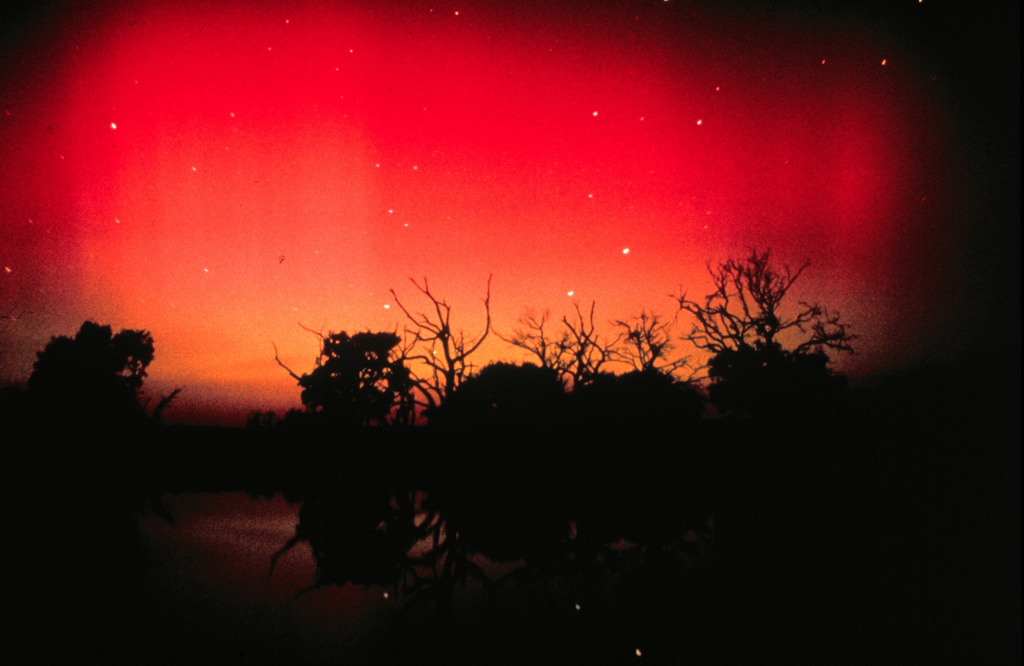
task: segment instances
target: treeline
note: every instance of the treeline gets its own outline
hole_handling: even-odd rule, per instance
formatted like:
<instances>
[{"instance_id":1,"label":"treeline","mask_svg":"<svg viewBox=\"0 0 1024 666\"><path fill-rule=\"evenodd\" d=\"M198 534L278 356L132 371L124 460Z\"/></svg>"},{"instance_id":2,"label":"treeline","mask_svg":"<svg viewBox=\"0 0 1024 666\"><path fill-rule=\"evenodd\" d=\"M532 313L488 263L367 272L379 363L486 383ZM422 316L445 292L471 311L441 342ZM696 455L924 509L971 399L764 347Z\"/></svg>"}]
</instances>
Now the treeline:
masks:
<instances>
[{"instance_id":1,"label":"treeline","mask_svg":"<svg viewBox=\"0 0 1024 666\"><path fill-rule=\"evenodd\" d=\"M310 544L317 568L309 589L342 584L381 585L400 595L410 616L435 618L407 632L392 658L413 660L438 633L451 636L454 599L467 586L494 600L511 591L540 599L546 626L533 625L531 636L564 631L565 641L543 656L547 661L625 658L642 642L646 657L672 659L682 644L697 660L740 661L766 654L809 661L838 655L867 661L901 655L893 612L881 609L882 589L923 590L894 577L891 530L909 525L893 515L894 507L927 506L931 481L912 470L906 450L948 473L941 449L907 449L908 440L924 428L934 440L966 428L924 426L936 409L918 406L912 419L891 406L920 388L901 389L885 406L850 388L829 366L827 351L849 352L854 338L837 314L818 304L790 303L789 291L804 270L775 267L766 251L711 266L714 291L700 299L677 295L678 315L691 324L684 334L650 311L612 324L608 334L595 325L594 305L554 323L548 314L526 314L503 339L528 353L528 363L474 365L480 344L491 331L489 286L478 333L467 336L452 322L451 309L425 282L415 284L428 307L420 314L396 298L408 325L400 332L316 333L321 353L310 371L285 370L296 380L304 408L283 414L254 411L245 429L161 426L160 416L177 391L150 405L139 397L155 345L146 331L120 331L86 321L74 337L56 337L41 351L25 390L6 388L0 395L0 426L12 475L9 523L16 543L32 544L13 566L30 574L15 581L15 597L29 605L26 623L54 615L70 629L53 654L122 653L103 626L123 627L126 642L147 561L136 519L149 510L174 520L160 505L162 493L240 491L302 502L296 533L267 566L300 541ZM512 661L538 658L537 644L510 637L507 626L522 626L523 616L496 613L473 640L446 642L447 659L476 658L501 645ZM479 557L519 564L506 578L491 580L479 566ZM688 344L708 355L705 368L693 368L681 352ZM96 622L81 623L81 608L91 605Z\"/></svg>"},{"instance_id":2,"label":"treeline","mask_svg":"<svg viewBox=\"0 0 1024 666\"><path fill-rule=\"evenodd\" d=\"M304 409L286 414L254 413L244 431L163 427L158 421L177 391L149 406L139 395L155 350L150 333L85 323L73 338L55 337L39 354L26 390L4 389L0 417L17 477L14 485L22 537L37 543L47 555L31 563L59 587L78 585L83 598L107 588L133 590L145 561L134 523L141 512L152 510L174 520L159 504L163 492L238 490L268 495L279 491L302 505L295 536L280 552L303 540L311 545L317 566L312 586L377 583L406 593L410 607L427 606L443 614L460 582L493 587L473 558L523 562L516 579L560 580L577 600L599 598L610 574L611 544L629 543L644 564L666 576L684 553L707 552L713 542L722 562L752 542L739 524L744 491L766 479L760 448L772 448L772 483L803 484L815 441L846 409L846 381L831 372L824 349L849 351L852 338L835 314L818 305L785 303L790 288L804 270L774 267L766 251L710 268L716 290L698 302L679 294L678 309L693 320L692 331L679 336L662 317L645 311L635 318L612 322L614 333L604 336L594 324L594 305L553 326L547 315L524 315L517 329L502 338L528 353L531 363L474 366L474 355L491 330L489 284L484 303L485 322L473 337L453 325L450 306L424 283L414 283L427 303L426 314L411 310L394 296L408 323L403 332L317 333L321 349L314 369L300 373L284 366L300 387ZM688 361L676 353L684 342L711 353L705 384L680 377ZM713 423L702 418L709 403L733 419ZM804 512L773 516L771 534ZM84 566L98 569L83 587L75 573ZM612 374L616 362L628 372Z\"/></svg>"}]
</instances>

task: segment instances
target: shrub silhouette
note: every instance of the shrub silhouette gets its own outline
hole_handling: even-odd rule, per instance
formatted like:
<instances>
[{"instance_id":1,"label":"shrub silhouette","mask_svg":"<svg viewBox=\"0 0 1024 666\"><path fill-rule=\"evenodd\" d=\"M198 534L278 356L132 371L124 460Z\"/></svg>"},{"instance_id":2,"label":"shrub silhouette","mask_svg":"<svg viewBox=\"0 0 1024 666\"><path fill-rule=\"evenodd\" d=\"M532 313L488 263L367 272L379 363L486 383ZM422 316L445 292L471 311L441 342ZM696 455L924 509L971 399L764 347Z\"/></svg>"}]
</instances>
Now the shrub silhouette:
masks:
<instances>
[{"instance_id":1,"label":"shrub silhouette","mask_svg":"<svg viewBox=\"0 0 1024 666\"><path fill-rule=\"evenodd\" d=\"M708 389L710 399L723 411L781 418L798 413L812 414L822 416L830 415L846 396L847 386L845 377L834 373L828 368L829 358L821 351L789 352L774 343L758 348L746 346L736 349L725 349L711 358L708 374L713 381Z\"/></svg>"},{"instance_id":2,"label":"shrub silhouette","mask_svg":"<svg viewBox=\"0 0 1024 666\"><path fill-rule=\"evenodd\" d=\"M693 466L691 448L703 410L704 398L692 385L655 370L629 372L623 375L600 374L572 393L572 415L575 437L574 459L569 467L572 471L573 507L581 538L604 544L624 537L639 543L670 541L706 518L706 513L695 519L703 510L695 498L697 470Z\"/></svg>"},{"instance_id":3,"label":"shrub silhouette","mask_svg":"<svg viewBox=\"0 0 1024 666\"><path fill-rule=\"evenodd\" d=\"M516 436L544 433L563 412L567 395L556 370L527 363L520 365L499 362L488 365L460 385L446 405L438 411L437 424L463 428L486 428L492 430L491 434L514 432Z\"/></svg>"},{"instance_id":4,"label":"shrub silhouette","mask_svg":"<svg viewBox=\"0 0 1024 666\"><path fill-rule=\"evenodd\" d=\"M498 560L532 559L548 555L563 541L569 529L562 496L566 481L563 459L566 447L564 426L568 396L556 370L527 363L522 365L495 362L463 382L438 413L432 424L448 444L444 457L447 466L444 482L434 495L439 509L449 522L449 529L464 534L466 547Z\"/></svg>"}]
</instances>

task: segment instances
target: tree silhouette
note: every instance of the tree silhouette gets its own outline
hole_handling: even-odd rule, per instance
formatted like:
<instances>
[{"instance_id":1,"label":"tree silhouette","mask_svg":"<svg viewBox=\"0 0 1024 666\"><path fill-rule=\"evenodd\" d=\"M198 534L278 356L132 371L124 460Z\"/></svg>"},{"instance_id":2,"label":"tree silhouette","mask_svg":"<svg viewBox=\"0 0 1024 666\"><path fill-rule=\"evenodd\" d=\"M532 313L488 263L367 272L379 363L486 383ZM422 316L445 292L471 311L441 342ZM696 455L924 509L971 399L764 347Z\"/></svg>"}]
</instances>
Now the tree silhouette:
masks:
<instances>
[{"instance_id":1,"label":"tree silhouette","mask_svg":"<svg viewBox=\"0 0 1024 666\"><path fill-rule=\"evenodd\" d=\"M676 346L672 342L672 322L663 320L659 314L642 310L639 315L625 320L617 320L613 323L624 332L618 339L622 341L617 351L618 359L632 366L634 370L643 372L652 370L671 376L688 365L688 357L671 358Z\"/></svg>"},{"instance_id":2,"label":"tree silhouette","mask_svg":"<svg viewBox=\"0 0 1024 666\"><path fill-rule=\"evenodd\" d=\"M578 303L574 303L576 317L571 321L566 315L561 318L562 330L554 335L546 329L551 311L545 310L539 317L532 311L525 312L518 320L519 326L507 337L495 332L498 337L506 342L529 352L543 368L550 368L556 371L562 379L575 386L585 383L598 373L605 364L615 359L615 348L622 336L604 341L596 330L594 319L595 302L592 302L588 315L584 316Z\"/></svg>"},{"instance_id":3,"label":"tree silhouette","mask_svg":"<svg viewBox=\"0 0 1024 666\"><path fill-rule=\"evenodd\" d=\"M695 525L686 522L705 509L689 497L695 490L695 466L688 461L695 430L703 412L704 398L693 385L652 369L616 375L603 373L573 392L571 414L573 431L578 441L574 463L571 469L575 514L581 538L606 543L625 536L638 544L676 537ZM708 518L705 512L698 520Z\"/></svg>"},{"instance_id":4,"label":"tree silhouette","mask_svg":"<svg viewBox=\"0 0 1024 666\"><path fill-rule=\"evenodd\" d=\"M463 427L468 426L493 428L502 432L512 431L516 433L542 430L560 416L565 408L565 388L556 371L529 363L520 365L498 362L486 366L460 386L439 412L441 423L456 423Z\"/></svg>"},{"instance_id":5,"label":"tree silhouette","mask_svg":"<svg viewBox=\"0 0 1024 666\"><path fill-rule=\"evenodd\" d=\"M397 422L409 423L411 418L413 381L399 349L400 338L391 332L361 332L350 336L343 331L326 335L314 332L320 340L320 351L313 371L299 376L281 362L275 351L275 359L302 387L301 399L307 410L321 413L334 425L347 428L388 423L391 416Z\"/></svg>"},{"instance_id":6,"label":"tree silhouette","mask_svg":"<svg viewBox=\"0 0 1024 666\"><path fill-rule=\"evenodd\" d=\"M567 416L568 396L556 370L529 364L493 363L462 383L441 409L431 425L439 428L447 445L443 456L447 463L444 484L434 493L435 505L446 519L449 534L455 532L468 549L502 560L535 559L558 547L568 530L568 520L558 496L565 488L563 457L567 446L563 424Z\"/></svg>"},{"instance_id":7,"label":"tree silhouette","mask_svg":"<svg viewBox=\"0 0 1024 666\"><path fill-rule=\"evenodd\" d=\"M178 391L160 401L152 420L146 417L145 402L139 399L154 353L154 342L148 331L127 329L114 334L111 327L86 320L73 337L55 336L39 354L23 395L8 394L22 411L15 422L4 424L4 438L20 477L14 499L17 522L10 523L10 540L29 554L22 564L11 565L31 588L27 596L14 603L36 622L48 622L61 627L62 637L42 649L69 656L117 649L108 629L130 625L134 601L143 589L149 555L138 528L138 516L148 507L170 522L171 516L160 503L157 417ZM117 629L114 634L127 638L130 631ZM43 657L44 661L63 659Z\"/></svg>"},{"instance_id":8,"label":"tree silhouette","mask_svg":"<svg viewBox=\"0 0 1024 666\"><path fill-rule=\"evenodd\" d=\"M792 286L809 264L805 263L794 272L788 265L779 269L772 265L769 251L752 250L746 259L729 259L714 268L707 266L716 289L701 302L689 299L685 293L676 297L681 311L689 313L696 321L687 339L699 348L712 352L708 368L711 381L709 397L720 409L755 415L776 416L796 410L808 412L831 405L845 392L845 380L831 373L825 349L851 353L854 337L840 319L840 315L817 303L799 302L797 308L785 308L786 298Z\"/></svg>"},{"instance_id":9,"label":"tree silhouette","mask_svg":"<svg viewBox=\"0 0 1024 666\"><path fill-rule=\"evenodd\" d=\"M125 329L114 335L110 326L102 326L90 321L85 321L74 338L54 337L39 354L27 386L30 393L37 402L47 408L73 414L77 419L102 420L124 419L144 416L144 409L138 398L147 369L154 356L153 339L147 331Z\"/></svg>"},{"instance_id":10,"label":"tree silhouette","mask_svg":"<svg viewBox=\"0 0 1024 666\"><path fill-rule=\"evenodd\" d=\"M486 338L491 329L490 296L491 277L488 277L486 296L483 301L486 321L482 332L476 338L467 338L462 329L454 330L451 324L451 305L431 293L426 277L421 285L411 278L412 283L430 302L433 307L433 314L418 312L414 315L408 310L398 297L394 289L390 290L395 302L405 315L411 326L405 329L409 337L403 353L406 360L419 362L426 366L427 372L425 377L414 373L412 380L422 396L421 406L429 411L437 408L472 372L471 356L475 353Z\"/></svg>"},{"instance_id":11,"label":"tree silhouette","mask_svg":"<svg viewBox=\"0 0 1024 666\"><path fill-rule=\"evenodd\" d=\"M848 333L837 312L831 312L823 305L801 301L795 313L788 316L783 312L783 302L792 286L808 266L808 261L795 271L785 265L781 271L772 266L769 249L759 253L755 248L746 259L731 258L714 268L707 266L716 288L702 303L689 299L685 293L676 297L680 310L690 313L696 320L688 339L698 347L716 354L726 350L738 350L748 347L763 349L777 343L779 336L789 332L797 341L791 352L797 353L828 348L838 351L852 352L851 342L856 336Z\"/></svg>"}]
</instances>

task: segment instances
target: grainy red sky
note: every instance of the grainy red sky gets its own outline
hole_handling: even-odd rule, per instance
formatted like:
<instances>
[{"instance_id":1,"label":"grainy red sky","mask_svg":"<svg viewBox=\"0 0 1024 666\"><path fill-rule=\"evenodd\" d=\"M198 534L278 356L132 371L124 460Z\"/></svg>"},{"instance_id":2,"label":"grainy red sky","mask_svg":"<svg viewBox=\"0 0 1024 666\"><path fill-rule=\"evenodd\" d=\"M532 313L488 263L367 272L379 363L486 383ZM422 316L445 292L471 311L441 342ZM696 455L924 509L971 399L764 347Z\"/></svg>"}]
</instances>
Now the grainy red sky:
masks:
<instances>
[{"instance_id":1,"label":"grainy red sky","mask_svg":"<svg viewBox=\"0 0 1024 666\"><path fill-rule=\"evenodd\" d=\"M21 315L0 321L0 383L23 382L50 335L72 334L84 319L151 331L158 347L146 387L154 395L185 386L175 419L238 421L249 409L298 406L298 388L274 362L273 342L296 371L311 369L317 341L297 324L324 330L394 329L401 321L388 288L413 307L424 305L407 278L427 276L470 332L483 326L481 299L490 274L495 328L506 333L527 306L560 314L596 299L599 323L652 309L671 317L677 287L702 295L708 286L704 262L770 246L780 262L812 262L795 295L837 307L860 336L857 356L839 360L839 369L858 376L903 366L955 349L978 265L975 215L989 211L972 130L963 126L964 71L950 71L950 59L915 37L935 21L936 3L905 2L896 24L864 5L770 2L741 4L646 1L609 3L385 2L216 2L196 4L154 1L63 4L8 19L0 114L0 314ZM517 359L514 350L493 339L482 359Z\"/></svg>"}]
</instances>

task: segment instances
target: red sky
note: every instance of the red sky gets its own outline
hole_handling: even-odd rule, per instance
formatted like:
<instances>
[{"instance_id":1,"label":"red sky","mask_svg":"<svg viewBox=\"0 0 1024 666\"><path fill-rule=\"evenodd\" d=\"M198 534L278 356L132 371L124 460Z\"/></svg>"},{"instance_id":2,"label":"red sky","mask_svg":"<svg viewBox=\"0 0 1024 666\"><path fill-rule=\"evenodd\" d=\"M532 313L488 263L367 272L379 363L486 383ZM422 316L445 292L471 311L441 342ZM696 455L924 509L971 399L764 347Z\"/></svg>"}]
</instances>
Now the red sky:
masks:
<instances>
[{"instance_id":1,"label":"red sky","mask_svg":"<svg viewBox=\"0 0 1024 666\"><path fill-rule=\"evenodd\" d=\"M423 305L407 278L426 276L470 332L483 326L481 299L490 274L495 328L506 333L527 306L560 314L595 299L600 323L648 308L672 317L677 287L702 295L708 286L704 264L764 246L786 263L812 262L795 295L837 307L860 336L856 356L838 360L838 369L860 376L899 367L955 349L979 259L971 215L984 210L985 189L958 106L964 95L945 60L913 38L936 10L927 3L904 3L905 25L893 25L846 3L756 3L631 2L617 3L349 2L215 2L195 5L157 1L82 3L10 21L0 101L0 313L25 314L0 321L0 383L23 382L50 335L72 334L84 319L152 332L157 347L146 388L155 396L185 386L173 419L239 421L249 409L298 407L299 389L274 361L273 342L293 370L310 370L318 344L300 325L327 330L394 329L401 321L388 288L413 307ZM521 358L496 339L481 360Z\"/></svg>"}]
</instances>

